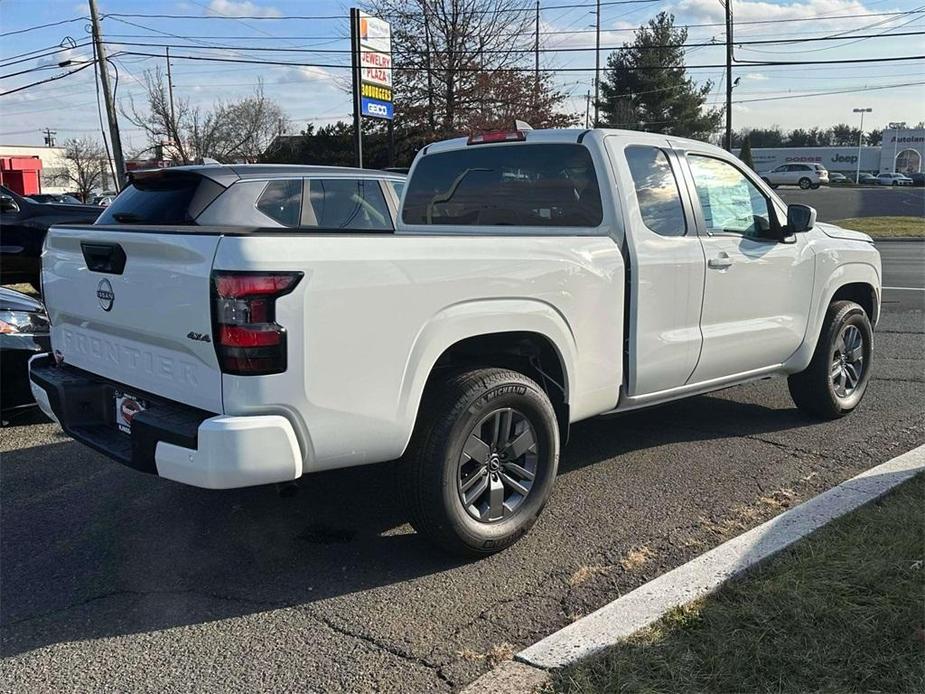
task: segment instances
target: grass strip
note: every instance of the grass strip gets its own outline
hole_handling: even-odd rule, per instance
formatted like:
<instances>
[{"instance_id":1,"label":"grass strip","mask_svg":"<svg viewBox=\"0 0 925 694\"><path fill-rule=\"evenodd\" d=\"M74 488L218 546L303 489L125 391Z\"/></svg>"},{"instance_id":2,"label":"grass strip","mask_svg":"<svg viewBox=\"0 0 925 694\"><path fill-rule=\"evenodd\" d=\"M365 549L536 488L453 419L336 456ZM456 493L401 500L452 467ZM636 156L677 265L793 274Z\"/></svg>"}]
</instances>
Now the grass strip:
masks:
<instances>
[{"instance_id":1,"label":"grass strip","mask_svg":"<svg viewBox=\"0 0 925 694\"><path fill-rule=\"evenodd\" d=\"M908 237L913 238L920 237L925 238L925 209L922 216L918 217L908 216L884 216L857 218L849 218L836 221L832 223L841 227L866 233L875 238L880 237Z\"/></svg>"},{"instance_id":2,"label":"grass strip","mask_svg":"<svg viewBox=\"0 0 925 694\"><path fill-rule=\"evenodd\" d=\"M925 692L925 475L920 475L879 500L837 520L704 599L675 610L653 625L603 654L555 673L550 691L577 694L631 692L665 693L684 692Z\"/></svg>"}]
</instances>

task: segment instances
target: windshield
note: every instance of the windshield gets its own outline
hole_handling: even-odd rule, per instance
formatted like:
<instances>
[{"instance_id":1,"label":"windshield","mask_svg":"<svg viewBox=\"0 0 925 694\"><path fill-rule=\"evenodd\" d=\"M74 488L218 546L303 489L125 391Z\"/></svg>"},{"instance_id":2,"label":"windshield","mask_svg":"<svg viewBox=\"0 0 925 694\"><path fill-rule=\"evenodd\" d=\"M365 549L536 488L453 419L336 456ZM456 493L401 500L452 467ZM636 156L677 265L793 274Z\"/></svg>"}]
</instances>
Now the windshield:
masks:
<instances>
[{"instance_id":1,"label":"windshield","mask_svg":"<svg viewBox=\"0 0 925 694\"><path fill-rule=\"evenodd\" d=\"M408 184L402 213L404 223L419 225L489 225L543 227L596 227L602 222L602 204L594 166L587 148L576 144L518 144L508 145L472 145L462 149L427 155L420 160Z\"/></svg>"}]
</instances>

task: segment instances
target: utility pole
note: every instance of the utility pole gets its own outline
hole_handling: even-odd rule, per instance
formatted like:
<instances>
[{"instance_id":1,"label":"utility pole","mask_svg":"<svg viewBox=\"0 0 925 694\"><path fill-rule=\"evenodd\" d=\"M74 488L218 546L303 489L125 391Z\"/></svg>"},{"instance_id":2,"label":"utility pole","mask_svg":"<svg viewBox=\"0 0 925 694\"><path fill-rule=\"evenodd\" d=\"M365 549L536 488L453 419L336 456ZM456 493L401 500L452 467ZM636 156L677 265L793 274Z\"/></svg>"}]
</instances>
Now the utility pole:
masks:
<instances>
[{"instance_id":1,"label":"utility pole","mask_svg":"<svg viewBox=\"0 0 925 694\"><path fill-rule=\"evenodd\" d=\"M54 136L57 134L56 131L46 128L42 131L45 135L44 140L46 147L53 147L56 145Z\"/></svg>"},{"instance_id":2,"label":"utility pole","mask_svg":"<svg viewBox=\"0 0 925 694\"><path fill-rule=\"evenodd\" d=\"M864 114L872 112L872 108L854 108L852 112L861 114L860 131L859 131L856 175L855 183L859 183L859 179L861 160L861 150L864 133L863 128Z\"/></svg>"},{"instance_id":3,"label":"utility pole","mask_svg":"<svg viewBox=\"0 0 925 694\"><path fill-rule=\"evenodd\" d=\"M113 157L115 161L116 175L115 187L120 191L123 187L125 172L125 165L116 111L113 96L111 92L104 45L102 40L98 13L95 0L89 0L89 5L92 27L92 33L95 49L97 70L98 69L106 107Z\"/></svg>"},{"instance_id":4,"label":"utility pole","mask_svg":"<svg viewBox=\"0 0 925 694\"><path fill-rule=\"evenodd\" d=\"M350 8L351 49L352 59L353 115L355 161L358 168L363 168L362 133L362 110L361 89L362 79L360 62L359 25L360 21L358 8Z\"/></svg>"},{"instance_id":5,"label":"utility pole","mask_svg":"<svg viewBox=\"0 0 925 694\"><path fill-rule=\"evenodd\" d=\"M600 31L601 27L600 16L600 0L596 1L596 39L595 62L595 75L594 84L595 88L594 109L594 121L593 126L597 128L599 117L599 101L600 79Z\"/></svg>"},{"instance_id":6,"label":"utility pole","mask_svg":"<svg viewBox=\"0 0 925 694\"><path fill-rule=\"evenodd\" d=\"M535 23L534 70L534 109L536 109L538 100L540 79L539 76L539 49L540 41L539 37L540 25L540 0L536 0L535 7Z\"/></svg>"},{"instance_id":7,"label":"utility pole","mask_svg":"<svg viewBox=\"0 0 925 694\"><path fill-rule=\"evenodd\" d=\"M733 51L733 27L732 0L725 0L725 7L726 39L726 96L725 117L726 121L725 130L725 147L727 151L732 152L732 98L733 84L732 73Z\"/></svg>"},{"instance_id":8,"label":"utility pole","mask_svg":"<svg viewBox=\"0 0 925 694\"><path fill-rule=\"evenodd\" d=\"M589 88L586 95L586 102L585 125L586 129L590 127L589 122L590 117L590 113L591 93Z\"/></svg>"},{"instance_id":9,"label":"utility pole","mask_svg":"<svg viewBox=\"0 0 925 694\"><path fill-rule=\"evenodd\" d=\"M168 88L170 112L172 127L174 127L176 122L175 120L174 99L171 66L169 51L169 46L165 47L166 61L168 84Z\"/></svg>"}]
</instances>

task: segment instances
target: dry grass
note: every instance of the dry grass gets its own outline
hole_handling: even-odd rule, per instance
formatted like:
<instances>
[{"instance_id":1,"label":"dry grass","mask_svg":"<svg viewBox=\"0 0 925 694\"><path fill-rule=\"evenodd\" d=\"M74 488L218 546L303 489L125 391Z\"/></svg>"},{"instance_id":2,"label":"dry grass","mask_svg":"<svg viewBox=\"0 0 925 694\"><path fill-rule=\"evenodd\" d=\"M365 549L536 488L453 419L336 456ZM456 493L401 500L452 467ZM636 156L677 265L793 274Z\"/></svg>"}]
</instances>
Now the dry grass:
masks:
<instances>
[{"instance_id":1,"label":"dry grass","mask_svg":"<svg viewBox=\"0 0 925 694\"><path fill-rule=\"evenodd\" d=\"M925 692L925 475L920 475L887 496L832 523L707 598L675 610L605 654L557 673L550 689L569 694L607 692Z\"/></svg>"},{"instance_id":2,"label":"dry grass","mask_svg":"<svg viewBox=\"0 0 925 694\"><path fill-rule=\"evenodd\" d=\"M650 559L654 556L654 552L649 548L645 546L641 546L630 550L624 558L619 561L625 571L633 571L641 567Z\"/></svg>"},{"instance_id":3,"label":"dry grass","mask_svg":"<svg viewBox=\"0 0 925 694\"><path fill-rule=\"evenodd\" d=\"M586 565L578 568L571 576L568 581L569 587L576 587L599 575L606 574L614 567L606 565Z\"/></svg>"},{"instance_id":4,"label":"dry grass","mask_svg":"<svg viewBox=\"0 0 925 694\"><path fill-rule=\"evenodd\" d=\"M512 660L516 650L514 645L505 642L493 645L483 654L468 648L461 650L457 654L461 659L472 662L486 661L489 666L493 667L503 662Z\"/></svg>"}]
</instances>

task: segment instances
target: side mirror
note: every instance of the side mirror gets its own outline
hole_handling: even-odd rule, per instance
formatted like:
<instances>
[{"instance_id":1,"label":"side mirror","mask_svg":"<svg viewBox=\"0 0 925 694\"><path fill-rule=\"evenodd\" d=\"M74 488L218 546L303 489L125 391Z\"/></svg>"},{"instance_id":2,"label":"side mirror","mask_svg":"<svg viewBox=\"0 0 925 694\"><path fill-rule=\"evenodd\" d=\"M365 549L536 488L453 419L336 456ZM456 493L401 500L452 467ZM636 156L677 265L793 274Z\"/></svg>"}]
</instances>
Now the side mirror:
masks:
<instances>
[{"instance_id":1,"label":"side mirror","mask_svg":"<svg viewBox=\"0 0 925 694\"><path fill-rule=\"evenodd\" d=\"M786 231L790 233L797 233L809 231L815 226L817 214L813 207L801 204L790 204L787 208L787 226Z\"/></svg>"},{"instance_id":2,"label":"side mirror","mask_svg":"<svg viewBox=\"0 0 925 694\"><path fill-rule=\"evenodd\" d=\"M0 212L18 212L19 208L14 199L10 196L6 195L2 195L0 198Z\"/></svg>"}]
</instances>

